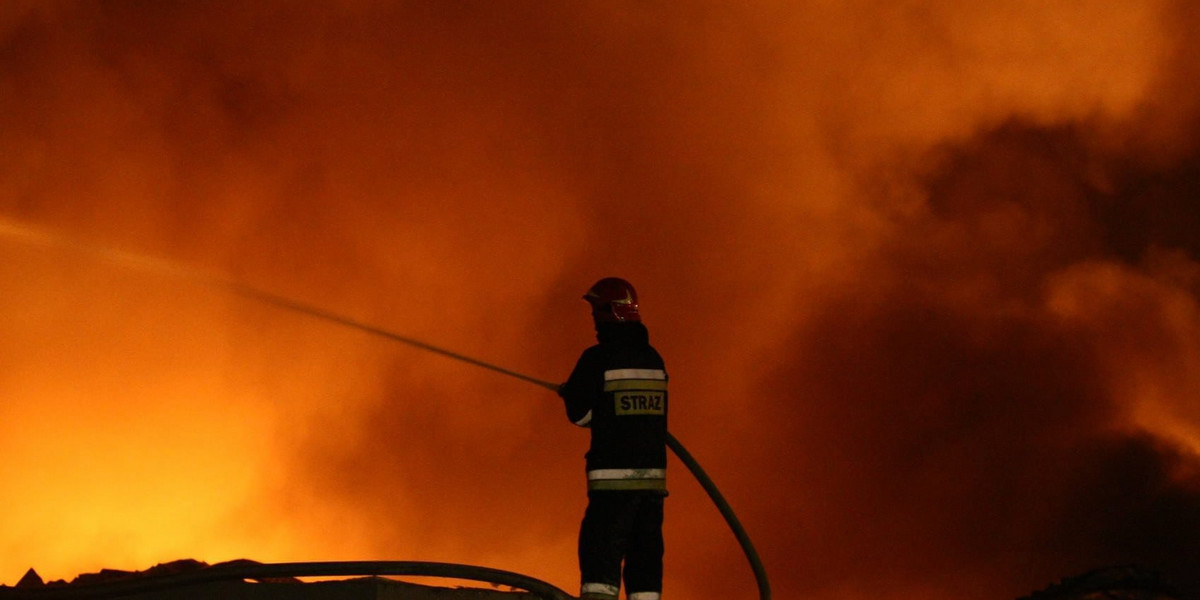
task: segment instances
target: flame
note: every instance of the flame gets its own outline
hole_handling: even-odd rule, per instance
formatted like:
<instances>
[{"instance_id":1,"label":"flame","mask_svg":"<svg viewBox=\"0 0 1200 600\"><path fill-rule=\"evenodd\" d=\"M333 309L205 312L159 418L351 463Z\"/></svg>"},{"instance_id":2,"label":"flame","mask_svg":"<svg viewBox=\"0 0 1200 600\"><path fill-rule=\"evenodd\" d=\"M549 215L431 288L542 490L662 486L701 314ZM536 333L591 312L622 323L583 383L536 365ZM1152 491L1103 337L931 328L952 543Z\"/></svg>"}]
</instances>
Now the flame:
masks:
<instances>
[{"instance_id":1,"label":"flame","mask_svg":"<svg viewBox=\"0 0 1200 600\"><path fill-rule=\"evenodd\" d=\"M0 19L0 222L0 263L0 581L15 582L30 565L51 580L101 568L140 569L165 560L448 560L530 573L571 591L577 579L573 545L584 501L578 477L587 435L570 427L551 393L223 292L185 274L214 273L548 380L564 377L592 334L580 293L601 276L620 275L637 284L644 317L672 375L673 428L729 496L763 556L781 597L1005 598L1109 562L1142 562L1193 588L1197 483L1200 299L1196 199L1200 97L1195 6L1182 0L1106 1L1077 6L1027 2L829 2L702 5L685 12L638 4L446 6L359 0L315 8L268 2L243 6L4 3ZM701 599L753 596L753 579L703 492L673 464L667 528L667 593ZM183 269L171 278L19 235L27 227Z\"/></svg>"}]
</instances>

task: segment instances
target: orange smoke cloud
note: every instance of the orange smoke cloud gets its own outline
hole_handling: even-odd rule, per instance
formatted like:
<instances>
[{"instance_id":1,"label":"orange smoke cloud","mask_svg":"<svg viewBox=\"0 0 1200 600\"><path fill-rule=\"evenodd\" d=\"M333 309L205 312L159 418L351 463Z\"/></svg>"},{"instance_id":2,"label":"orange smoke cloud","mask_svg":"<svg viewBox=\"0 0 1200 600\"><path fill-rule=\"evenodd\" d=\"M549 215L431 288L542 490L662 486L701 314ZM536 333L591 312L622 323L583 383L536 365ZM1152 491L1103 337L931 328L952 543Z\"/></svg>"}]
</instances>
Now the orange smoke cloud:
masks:
<instances>
[{"instance_id":1,"label":"orange smoke cloud","mask_svg":"<svg viewBox=\"0 0 1200 600\"><path fill-rule=\"evenodd\" d=\"M673 430L721 485L760 548L780 598L1014 598L1066 575L1114 562L1140 562L1193 589L1200 518L1200 417L1190 400L1200 392L1197 211L1200 115L1195 9L1185 2L1100 2L1072 8L1032 2L884 2L864 1L674 9L641 5L346 3L317 9L291 5L5 4L0 17L0 215L104 246L175 260L546 379L563 378L592 334L579 293L597 277L618 274L638 284L652 336L672 372ZM284 560L387 559L449 560L521 571L573 590L584 434L567 424L555 397L526 384L195 284L128 270L81 253L0 238L0 482L0 578L13 583L29 565L53 579L103 567L138 569L173 558ZM696 598L753 597L753 579L716 512L676 462L667 521L667 594Z\"/></svg>"}]
</instances>

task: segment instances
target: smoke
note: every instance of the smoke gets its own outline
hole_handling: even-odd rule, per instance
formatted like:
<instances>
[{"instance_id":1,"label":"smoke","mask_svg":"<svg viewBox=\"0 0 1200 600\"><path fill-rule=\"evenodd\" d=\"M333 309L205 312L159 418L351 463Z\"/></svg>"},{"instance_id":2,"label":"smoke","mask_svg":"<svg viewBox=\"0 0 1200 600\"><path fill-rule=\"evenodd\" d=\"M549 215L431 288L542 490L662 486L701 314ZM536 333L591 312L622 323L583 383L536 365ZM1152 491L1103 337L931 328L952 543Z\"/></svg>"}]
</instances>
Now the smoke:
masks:
<instances>
[{"instance_id":1,"label":"smoke","mask_svg":"<svg viewBox=\"0 0 1200 600\"><path fill-rule=\"evenodd\" d=\"M797 536L790 541L794 552L820 548L799 564L808 594L837 590L864 598L888 584L931 585L932 572L946 597L1015 597L1065 573L1085 571L1089 565L1138 563L1162 569L1181 584L1194 585L1197 494L1194 396L1197 312L1194 277L1182 278L1141 261L1131 265L1104 243L1103 215L1089 216L1089 210L1123 200L1090 187L1067 158L1046 151L1056 146L1079 150L1071 134L1011 124L960 147L929 180L927 210L899 219L903 224L856 285L842 290L811 315L780 353L780 365L760 393L780 402L760 426L793 465L767 504L794 501Z\"/></svg>"},{"instance_id":2,"label":"smoke","mask_svg":"<svg viewBox=\"0 0 1200 600\"><path fill-rule=\"evenodd\" d=\"M1078 7L1031 2L857 2L728 6L475 4L341 2L318 8L272 3L6 3L0 18L0 214L82 240L181 262L549 380L564 376L592 335L580 293L597 277L620 274L638 285L648 326L672 373L673 431L709 470L745 521L781 597L1009 598L1102 564L1138 562L1194 589L1200 519L1199 307L1200 145L1196 9L1186 2L1095 2ZM575 532L584 501L579 478L587 435L569 426L553 395L512 380L208 289L1 238L0 428L0 571L13 581L30 565L52 579L99 567L140 568L173 558L282 560L413 559L467 562L526 572L573 590ZM673 463L667 530L667 593L696 598L752 596L754 579L700 488Z\"/></svg>"}]
</instances>

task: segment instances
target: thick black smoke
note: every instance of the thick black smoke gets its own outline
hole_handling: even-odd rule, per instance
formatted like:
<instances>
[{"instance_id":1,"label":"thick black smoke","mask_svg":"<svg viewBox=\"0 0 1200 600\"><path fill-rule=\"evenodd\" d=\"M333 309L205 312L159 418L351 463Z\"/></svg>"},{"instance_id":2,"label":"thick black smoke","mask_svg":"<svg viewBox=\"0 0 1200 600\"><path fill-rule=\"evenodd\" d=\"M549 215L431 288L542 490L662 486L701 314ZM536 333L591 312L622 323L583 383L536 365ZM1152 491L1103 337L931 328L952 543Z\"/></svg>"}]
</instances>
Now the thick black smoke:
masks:
<instances>
[{"instance_id":1,"label":"thick black smoke","mask_svg":"<svg viewBox=\"0 0 1200 600\"><path fill-rule=\"evenodd\" d=\"M779 402L769 425L775 432L763 452L785 484L772 491L768 504L798 506L788 522L802 593L930 585L949 596L969 598L1013 597L1067 574L1106 565L1137 564L1160 572L1186 590L1200 590L1200 456L1196 455L1195 368L1186 361L1196 353L1197 293L1195 271L1200 207L1194 203L1200 154L1191 153L1150 169L1135 156L1096 147L1085 126L1041 127L1015 121L963 143L943 147L919 186L923 200L918 209L893 217L893 234L850 286L831 295L781 350L780 365L760 393ZM1139 427L1137 413L1144 408L1136 381L1165 371L1176 373L1158 381L1159 400L1192 437L1183 440Z\"/></svg>"}]
</instances>

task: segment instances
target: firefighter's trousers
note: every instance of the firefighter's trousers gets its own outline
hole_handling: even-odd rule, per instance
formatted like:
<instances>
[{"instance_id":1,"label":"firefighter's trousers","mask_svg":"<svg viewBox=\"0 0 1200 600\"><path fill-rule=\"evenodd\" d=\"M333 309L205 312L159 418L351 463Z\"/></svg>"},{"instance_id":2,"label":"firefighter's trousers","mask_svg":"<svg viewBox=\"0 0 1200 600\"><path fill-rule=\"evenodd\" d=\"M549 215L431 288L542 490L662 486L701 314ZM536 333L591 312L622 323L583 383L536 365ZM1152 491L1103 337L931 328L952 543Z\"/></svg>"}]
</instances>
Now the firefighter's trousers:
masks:
<instances>
[{"instance_id":1,"label":"firefighter's trousers","mask_svg":"<svg viewBox=\"0 0 1200 600\"><path fill-rule=\"evenodd\" d=\"M581 575L581 598L616 599L623 579L627 596L632 600L658 600L662 589L664 543L662 533L664 495L622 491L592 491L581 527L578 550Z\"/></svg>"}]
</instances>

